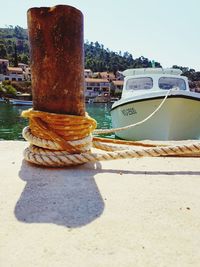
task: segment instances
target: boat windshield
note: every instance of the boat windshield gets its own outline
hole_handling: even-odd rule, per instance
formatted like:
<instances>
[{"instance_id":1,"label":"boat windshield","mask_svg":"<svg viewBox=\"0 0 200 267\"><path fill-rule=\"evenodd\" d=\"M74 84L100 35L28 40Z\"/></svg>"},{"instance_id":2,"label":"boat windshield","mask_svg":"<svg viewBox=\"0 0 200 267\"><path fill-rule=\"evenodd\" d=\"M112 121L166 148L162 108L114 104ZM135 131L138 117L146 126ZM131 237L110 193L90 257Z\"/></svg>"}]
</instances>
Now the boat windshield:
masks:
<instances>
[{"instance_id":1,"label":"boat windshield","mask_svg":"<svg viewBox=\"0 0 200 267\"><path fill-rule=\"evenodd\" d=\"M128 80L126 86L126 90L138 90L151 89L153 86L153 79L149 77L142 77L138 78L132 78Z\"/></svg>"},{"instance_id":2,"label":"boat windshield","mask_svg":"<svg viewBox=\"0 0 200 267\"><path fill-rule=\"evenodd\" d=\"M170 77L161 77L158 82L159 88L162 89L168 90L173 88L177 88L181 90L186 90L186 84L184 80L180 78Z\"/></svg>"}]
</instances>

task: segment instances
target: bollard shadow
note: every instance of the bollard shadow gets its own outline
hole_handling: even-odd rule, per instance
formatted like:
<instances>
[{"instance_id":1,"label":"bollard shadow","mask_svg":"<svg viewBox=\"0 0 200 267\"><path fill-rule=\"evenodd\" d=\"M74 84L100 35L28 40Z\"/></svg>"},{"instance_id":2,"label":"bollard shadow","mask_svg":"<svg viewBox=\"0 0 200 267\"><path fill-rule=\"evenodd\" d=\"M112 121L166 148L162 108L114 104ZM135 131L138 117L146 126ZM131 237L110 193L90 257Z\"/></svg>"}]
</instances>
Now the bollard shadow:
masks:
<instances>
[{"instance_id":1,"label":"bollard shadow","mask_svg":"<svg viewBox=\"0 0 200 267\"><path fill-rule=\"evenodd\" d=\"M19 177L24 181L26 181L26 185L15 207L15 215L18 220L27 223L51 223L71 228L80 227L88 224L99 217L102 213L104 209L104 203L93 176L97 173L95 164L90 164L90 168L86 168L80 167L63 169L41 168L23 161L19 173Z\"/></svg>"},{"instance_id":2,"label":"bollard shadow","mask_svg":"<svg viewBox=\"0 0 200 267\"><path fill-rule=\"evenodd\" d=\"M70 228L80 227L88 224L102 215L104 208L104 202L96 184L94 177L100 170L102 171L100 163L91 163L69 168L44 168L38 167L29 163L24 160L18 175L23 181L27 181L25 187L15 207L15 215L18 220L27 223L50 223L64 226ZM160 175L178 175L181 177L184 175L200 175L199 171L173 171L168 170L164 171L134 170L123 170L120 168L117 170L109 169L103 170L107 173L141 175L153 176Z\"/></svg>"}]
</instances>

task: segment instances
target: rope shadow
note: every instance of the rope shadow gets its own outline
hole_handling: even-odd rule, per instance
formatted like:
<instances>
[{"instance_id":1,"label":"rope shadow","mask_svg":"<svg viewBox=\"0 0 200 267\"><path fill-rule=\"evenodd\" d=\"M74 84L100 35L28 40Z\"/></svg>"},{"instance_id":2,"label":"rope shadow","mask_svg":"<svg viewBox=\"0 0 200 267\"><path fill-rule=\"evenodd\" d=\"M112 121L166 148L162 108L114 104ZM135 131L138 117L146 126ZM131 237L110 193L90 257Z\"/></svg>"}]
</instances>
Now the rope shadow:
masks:
<instances>
[{"instance_id":1,"label":"rope shadow","mask_svg":"<svg viewBox=\"0 0 200 267\"><path fill-rule=\"evenodd\" d=\"M120 173L121 175L124 174L142 175L150 175L148 176L155 175L170 175L168 176L177 175L189 175L196 176L200 175L200 171L135 171L121 170L117 170L115 171L111 169L106 169L105 172L110 173Z\"/></svg>"},{"instance_id":2,"label":"rope shadow","mask_svg":"<svg viewBox=\"0 0 200 267\"><path fill-rule=\"evenodd\" d=\"M125 170L121 168L117 169L108 169L110 168L102 169L102 168L101 164L96 164L96 168L95 171L97 173L102 172L114 174L120 174L120 175L124 174L143 175L149 175L149 176L153 175L157 176L158 175L189 175L196 176L200 175L200 171L195 171L187 170L183 171L167 170L161 170L163 171L157 170L152 171L150 170L129 170ZM84 168L84 170L89 170L92 166L91 162L83 165L82 166L81 168Z\"/></svg>"},{"instance_id":3,"label":"rope shadow","mask_svg":"<svg viewBox=\"0 0 200 267\"><path fill-rule=\"evenodd\" d=\"M88 224L98 218L102 213L104 209L104 203L94 179L95 170L96 166L90 164L90 169L86 170L77 168L57 169L41 168L23 161L19 172L19 176L23 181L27 181L25 187L15 207L15 215L18 220L27 223L51 223L71 228L81 227Z\"/></svg>"}]
</instances>

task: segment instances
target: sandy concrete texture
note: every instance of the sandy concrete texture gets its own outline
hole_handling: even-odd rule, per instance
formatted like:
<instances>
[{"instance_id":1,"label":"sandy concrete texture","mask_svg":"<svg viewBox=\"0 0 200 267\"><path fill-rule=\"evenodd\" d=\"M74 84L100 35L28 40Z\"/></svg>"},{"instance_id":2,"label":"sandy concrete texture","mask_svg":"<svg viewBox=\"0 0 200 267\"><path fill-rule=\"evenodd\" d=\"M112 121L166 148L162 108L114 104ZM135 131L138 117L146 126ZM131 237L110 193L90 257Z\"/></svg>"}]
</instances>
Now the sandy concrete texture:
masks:
<instances>
[{"instance_id":1,"label":"sandy concrete texture","mask_svg":"<svg viewBox=\"0 0 200 267\"><path fill-rule=\"evenodd\" d=\"M41 168L25 162L22 155L23 149L27 146L27 142L13 141L0 141L0 266L5 267L80 267L133 267L172 267L200 266L200 158L146 158L85 164L77 167L60 169Z\"/></svg>"}]
</instances>

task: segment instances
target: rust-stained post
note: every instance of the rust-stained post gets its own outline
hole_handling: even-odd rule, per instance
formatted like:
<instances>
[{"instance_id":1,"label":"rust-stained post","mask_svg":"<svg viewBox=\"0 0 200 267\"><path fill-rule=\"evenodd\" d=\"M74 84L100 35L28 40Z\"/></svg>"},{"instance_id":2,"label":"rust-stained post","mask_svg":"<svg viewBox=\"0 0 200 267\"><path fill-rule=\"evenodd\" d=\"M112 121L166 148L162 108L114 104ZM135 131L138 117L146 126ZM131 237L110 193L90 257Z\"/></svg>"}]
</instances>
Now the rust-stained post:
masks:
<instances>
[{"instance_id":1,"label":"rust-stained post","mask_svg":"<svg viewBox=\"0 0 200 267\"><path fill-rule=\"evenodd\" d=\"M51 7L32 8L27 11L31 58L32 83L33 103L33 108L36 110L56 113L60 114L85 115L84 86L84 58L83 35L83 16L81 12L74 7L63 5L57 5L59 6Z\"/></svg>"}]
</instances>

